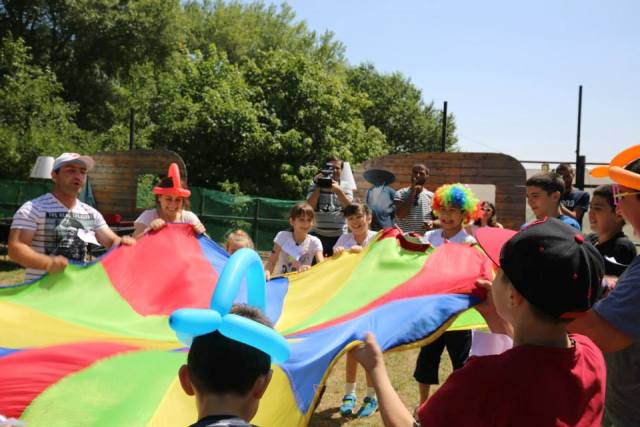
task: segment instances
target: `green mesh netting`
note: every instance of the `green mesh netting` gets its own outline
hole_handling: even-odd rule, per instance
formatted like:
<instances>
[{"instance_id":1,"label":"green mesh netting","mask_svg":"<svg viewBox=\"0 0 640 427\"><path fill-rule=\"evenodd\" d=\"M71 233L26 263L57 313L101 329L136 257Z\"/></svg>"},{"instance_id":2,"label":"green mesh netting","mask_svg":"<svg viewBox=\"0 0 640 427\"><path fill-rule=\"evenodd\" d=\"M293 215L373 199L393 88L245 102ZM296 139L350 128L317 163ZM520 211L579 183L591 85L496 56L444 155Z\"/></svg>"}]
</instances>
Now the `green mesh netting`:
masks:
<instances>
[{"instance_id":1,"label":"green mesh netting","mask_svg":"<svg viewBox=\"0 0 640 427\"><path fill-rule=\"evenodd\" d=\"M253 239L257 249L263 251L271 250L273 243L273 239L276 233L289 227L288 218L289 210L297 201L245 196L236 196L221 192L197 187L191 187L191 210L198 215L207 228L207 232L211 238L219 242L223 243L228 232L238 228L245 230Z\"/></svg>"},{"instance_id":2,"label":"green mesh netting","mask_svg":"<svg viewBox=\"0 0 640 427\"><path fill-rule=\"evenodd\" d=\"M192 211L197 214L206 227L208 235L217 242L224 243L227 233L238 228L245 230L252 238L258 250L267 251L271 249L274 236L277 232L289 228L288 213L291 207L296 201L244 196L235 196L223 192L197 187L191 187L192 194L190 199ZM11 218L17 209L25 202L35 198L51 190L52 181L28 181L0 180L0 218ZM82 192L81 199L94 206L90 184L87 190ZM123 218L128 221L136 218Z\"/></svg>"}]
</instances>

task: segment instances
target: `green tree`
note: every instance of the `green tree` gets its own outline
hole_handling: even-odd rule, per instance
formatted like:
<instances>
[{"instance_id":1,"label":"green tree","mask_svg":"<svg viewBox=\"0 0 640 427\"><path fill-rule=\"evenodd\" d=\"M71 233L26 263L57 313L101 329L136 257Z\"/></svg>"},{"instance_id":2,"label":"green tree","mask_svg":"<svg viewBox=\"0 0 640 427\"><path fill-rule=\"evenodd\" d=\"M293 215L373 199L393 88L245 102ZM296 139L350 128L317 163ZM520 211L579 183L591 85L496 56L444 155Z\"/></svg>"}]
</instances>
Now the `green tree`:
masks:
<instances>
[{"instance_id":1,"label":"green tree","mask_svg":"<svg viewBox=\"0 0 640 427\"><path fill-rule=\"evenodd\" d=\"M398 72L390 74L380 74L372 64L364 64L348 70L348 82L353 89L366 95L371 102L362 112L366 125L377 127L385 136L390 151L394 153L432 151L440 151L441 145L442 114L431 104L424 104L422 97L422 92L408 79ZM457 141L455 134L455 123L453 115L448 114L447 150L455 150Z\"/></svg>"},{"instance_id":2,"label":"green tree","mask_svg":"<svg viewBox=\"0 0 640 427\"><path fill-rule=\"evenodd\" d=\"M215 44L218 50L225 53L230 63L243 64L265 52L282 50L304 54L327 66L332 67L345 64L344 55L344 46L339 42L334 40L331 31L320 35L308 29L304 21L295 22L295 13L285 2L279 6L267 5L261 2L244 3L239 1L206 0L187 2L184 7L184 21L188 29L188 39L187 46L189 50L206 52L211 44Z\"/></svg>"},{"instance_id":3,"label":"green tree","mask_svg":"<svg viewBox=\"0 0 640 427\"><path fill-rule=\"evenodd\" d=\"M80 127L103 132L111 128L117 119L109 105L117 102L115 88L128 78L130 69L138 64L150 62L161 68L183 41L180 24L181 8L178 0L55 0L4 0L0 7L0 37L10 34L14 39L22 38L31 49L34 63L44 68L50 68L64 87L62 95L64 99L77 105L76 120Z\"/></svg>"},{"instance_id":4,"label":"green tree","mask_svg":"<svg viewBox=\"0 0 640 427\"><path fill-rule=\"evenodd\" d=\"M74 108L60 97L62 87L52 72L32 64L28 49L21 40L14 41L8 36L0 41L0 178L27 177L38 155L58 156L61 152L81 150L90 152L95 149L89 134L80 130L73 121Z\"/></svg>"}]
</instances>

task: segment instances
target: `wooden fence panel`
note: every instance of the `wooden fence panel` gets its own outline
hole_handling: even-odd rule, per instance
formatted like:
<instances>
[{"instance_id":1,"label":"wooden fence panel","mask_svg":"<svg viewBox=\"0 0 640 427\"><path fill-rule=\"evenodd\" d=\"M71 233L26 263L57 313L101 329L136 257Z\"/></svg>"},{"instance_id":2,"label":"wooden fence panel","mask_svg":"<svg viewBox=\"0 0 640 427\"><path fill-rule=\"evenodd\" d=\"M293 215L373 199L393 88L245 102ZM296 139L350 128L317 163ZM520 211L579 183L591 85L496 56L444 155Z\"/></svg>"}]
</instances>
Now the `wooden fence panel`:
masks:
<instances>
[{"instance_id":1,"label":"wooden fence panel","mask_svg":"<svg viewBox=\"0 0 640 427\"><path fill-rule=\"evenodd\" d=\"M166 150L134 150L126 151L103 152L91 155L95 161L95 166L89 175L98 210L103 214L121 214L124 220L134 220L143 210L136 207L136 197L138 176L146 174L152 174L160 176L166 176L170 164L174 162L179 166L183 183L187 183L187 175L184 161L177 153Z\"/></svg>"},{"instance_id":2,"label":"wooden fence panel","mask_svg":"<svg viewBox=\"0 0 640 427\"><path fill-rule=\"evenodd\" d=\"M396 181L390 186L397 189L410 185L411 171L412 166L417 163L424 163L430 169L430 176L425 187L432 191L441 185L449 183L461 182L467 184L490 184L495 186L495 196L496 208L499 221L507 228L517 229L525 222L526 194L525 184L526 180L526 172L521 163L513 157L498 153L413 153L409 154L394 154L370 160L355 166L353 171L358 189L354 195L364 201L367 190L372 186L363 179L363 173L369 169L384 169L393 173L396 177Z\"/></svg>"}]
</instances>

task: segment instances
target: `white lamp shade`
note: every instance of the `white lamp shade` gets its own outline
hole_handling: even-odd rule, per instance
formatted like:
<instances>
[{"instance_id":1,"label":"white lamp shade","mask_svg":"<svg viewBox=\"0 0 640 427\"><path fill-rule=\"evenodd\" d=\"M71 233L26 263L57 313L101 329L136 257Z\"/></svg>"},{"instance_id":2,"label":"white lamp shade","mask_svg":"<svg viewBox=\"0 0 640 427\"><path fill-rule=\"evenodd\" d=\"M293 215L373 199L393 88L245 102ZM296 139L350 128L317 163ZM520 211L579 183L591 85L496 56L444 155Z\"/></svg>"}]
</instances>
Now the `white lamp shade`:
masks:
<instances>
[{"instance_id":1,"label":"white lamp shade","mask_svg":"<svg viewBox=\"0 0 640 427\"><path fill-rule=\"evenodd\" d=\"M54 158L49 156L39 156L36 161L36 162L31 171L30 176L32 178L51 179L51 174L54 162Z\"/></svg>"},{"instance_id":2,"label":"white lamp shade","mask_svg":"<svg viewBox=\"0 0 640 427\"><path fill-rule=\"evenodd\" d=\"M340 178L341 182L343 186L352 190L352 191L357 189L356 183L349 162L344 162L343 167Z\"/></svg>"}]
</instances>

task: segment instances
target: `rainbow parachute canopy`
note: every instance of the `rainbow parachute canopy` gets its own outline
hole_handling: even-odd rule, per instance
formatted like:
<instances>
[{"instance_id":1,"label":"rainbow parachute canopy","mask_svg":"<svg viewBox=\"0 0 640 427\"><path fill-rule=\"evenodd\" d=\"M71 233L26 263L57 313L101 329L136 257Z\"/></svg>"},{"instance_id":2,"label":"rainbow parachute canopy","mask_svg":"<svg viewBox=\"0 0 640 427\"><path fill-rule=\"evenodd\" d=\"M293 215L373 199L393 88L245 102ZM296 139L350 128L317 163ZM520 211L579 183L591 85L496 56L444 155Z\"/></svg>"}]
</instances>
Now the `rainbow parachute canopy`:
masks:
<instances>
[{"instance_id":1,"label":"rainbow parachute canopy","mask_svg":"<svg viewBox=\"0 0 640 427\"><path fill-rule=\"evenodd\" d=\"M170 225L143 238L134 246L115 249L91 265L70 265L63 273L46 276L36 282L0 289L0 414L21 419L34 426L185 426L196 421L195 401L181 391L176 371L186 361L186 350L169 327L168 316L179 307L208 308L215 285L229 257L207 237L195 237L189 225ZM407 249L401 233L387 229L361 254L344 253L303 273L276 278L266 284L266 314L288 341L292 355L286 362L273 366L274 376L252 423L265 426L305 426L309 421L332 366L369 331L375 332L383 351L430 342L449 327L466 328L483 323L470 309L485 296L475 285L476 278L493 274L493 265L479 248L456 243L423 252ZM241 285L235 302L247 302L246 285Z\"/></svg>"}]
</instances>

